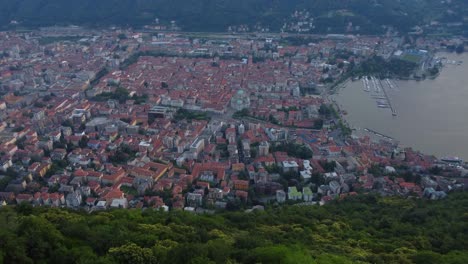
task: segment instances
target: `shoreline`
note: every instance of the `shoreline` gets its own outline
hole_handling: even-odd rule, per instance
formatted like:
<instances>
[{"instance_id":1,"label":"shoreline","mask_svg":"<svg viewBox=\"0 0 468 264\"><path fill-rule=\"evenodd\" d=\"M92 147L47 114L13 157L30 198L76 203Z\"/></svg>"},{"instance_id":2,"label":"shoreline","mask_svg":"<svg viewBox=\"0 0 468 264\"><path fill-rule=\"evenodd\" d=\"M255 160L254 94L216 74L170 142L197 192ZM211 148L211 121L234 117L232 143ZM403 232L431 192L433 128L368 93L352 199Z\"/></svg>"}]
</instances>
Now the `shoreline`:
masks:
<instances>
[{"instance_id":1,"label":"shoreline","mask_svg":"<svg viewBox=\"0 0 468 264\"><path fill-rule=\"evenodd\" d=\"M422 104L418 114L408 113L408 109L417 106L419 101L422 103L430 103L426 97L421 101L418 96L414 101L415 105L407 106L413 100L401 100L407 96L412 96L422 92L429 95L438 96L438 91L442 90L445 79L450 78L457 81L456 77L466 66L467 59L466 54L457 54L442 52L438 52L433 56L447 60L457 62L455 63L443 63L438 74L418 80L412 78L408 79L397 78L389 79L402 84L404 91L409 91L402 94L400 90L394 92L390 91L392 99L396 101L396 105L402 112L408 114L396 121L389 117L377 109L373 108L371 103L363 92L356 90L360 84L353 84L356 80L355 78L351 83L349 78L330 92L330 101L339 111L340 117L353 131L353 135L360 137L366 134L371 134L379 139L388 140L397 143L399 147L409 147L426 155L430 155L439 159L445 156L459 156L465 159L467 155L457 142L466 142L463 138L463 134L458 133L451 141L446 143L438 141L437 144L430 144L426 143L441 137L439 135L454 133L455 126L450 126L445 130L433 132L431 122L435 122L433 119L425 120L421 127L425 128L416 127L410 134L407 129L411 129L410 124L406 125L409 121L408 116L410 114L416 118L414 122L426 115L434 116L431 111L427 112L421 109L427 108L426 105ZM462 91L466 91L465 86L458 84L460 82L454 82L453 94ZM368 119L361 116L368 112L378 112L380 113L370 113ZM357 88L350 91L343 92L344 88ZM405 86L415 86L417 90L409 89ZM423 133L425 141L416 133ZM355 104L359 105L362 101L362 107L352 106ZM459 131L465 131L462 126ZM447 106L444 111L451 109ZM460 113L460 105L457 109ZM371 120L377 120L375 124ZM423 88L428 86L432 89ZM444 96L446 92L441 92ZM350 111L353 115L349 116ZM365 128L370 131L364 131ZM403 101L404 105L400 105Z\"/></svg>"}]
</instances>

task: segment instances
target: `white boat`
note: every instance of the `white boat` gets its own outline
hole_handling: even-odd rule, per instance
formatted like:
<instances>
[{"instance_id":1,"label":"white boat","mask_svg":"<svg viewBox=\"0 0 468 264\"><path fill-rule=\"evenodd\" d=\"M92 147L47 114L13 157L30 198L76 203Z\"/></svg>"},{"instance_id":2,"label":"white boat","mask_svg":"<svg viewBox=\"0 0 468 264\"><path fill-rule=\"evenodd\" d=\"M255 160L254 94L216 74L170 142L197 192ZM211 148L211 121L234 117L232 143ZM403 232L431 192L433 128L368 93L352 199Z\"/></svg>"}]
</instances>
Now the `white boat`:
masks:
<instances>
[{"instance_id":1,"label":"white boat","mask_svg":"<svg viewBox=\"0 0 468 264\"><path fill-rule=\"evenodd\" d=\"M439 160L446 162L451 163L463 163L463 160L461 158L454 156L456 157L447 156L449 157L443 157Z\"/></svg>"}]
</instances>

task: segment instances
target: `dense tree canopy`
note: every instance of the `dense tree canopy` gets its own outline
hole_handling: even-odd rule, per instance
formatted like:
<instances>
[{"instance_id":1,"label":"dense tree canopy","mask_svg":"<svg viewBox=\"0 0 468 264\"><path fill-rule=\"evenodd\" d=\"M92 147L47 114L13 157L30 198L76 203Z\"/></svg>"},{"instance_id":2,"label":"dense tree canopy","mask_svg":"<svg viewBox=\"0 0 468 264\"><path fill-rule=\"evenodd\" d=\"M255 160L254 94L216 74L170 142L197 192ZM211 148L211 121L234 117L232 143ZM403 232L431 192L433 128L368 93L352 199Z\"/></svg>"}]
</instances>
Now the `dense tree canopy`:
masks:
<instances>
[{"instance_id":1,"label":"dense tree canopy","mask_svg":"<svg viewBox=\"0 0 468 264\"><path fill-rule=\"evenodd\" d=\"M462 21L467 8L467 3L463 0L442 1L434 0L408 0L404 1L384 0L281 0L274 1L265 0L125 0L0 0L0 25L7 25L10 21L15 20L27 26L38 26L62 24L99 25L124 25L139 26L153 22L157 18L164 22L176 21L184 30L199 31L225 31L228 26L245 24L250 25L260 24L278 30L295 10L308 10L315 19L315 31L323 33L334 32L343 32L349 23L362 28L361 33L365 32L372 33L382 32L382 25L390 25L407 32L413 26L420 23L438 19L442 21ZM445 12L450 8L451 12Z\"/></svg>"},{"instance_id":2,"label":"dense tree canopy","mask_svg":"<svg viewBox=\"0 0 468 264\"><path fill-rule=\"evenodd\" d=\"M279 151L286 152L289 156L298 158L303 159L311 159L313 155L313 154L312 150L305 145L295 143L291 142L284 142L279 144L271 146L271 150L272 152Z\"/></svg>"},{"instance_id":3,"label":"dense tree canopy","mask_svg":"<svg viewBox=\"0 0 468 264\"><path fill-rule=\"evenodd\" d=\"M151 210L118 210L88 214L83 212L43 208L33 208L24 204L16 207L4 207L0 209L0 263L296 263L468 263L468 215L466 211L468 204L468 193L454 193L445 200L439 201L414 200L392 197L360 196L349 198L323 206L284 206L251 213L229 212L212 215L198 215L176 211L167 213Z\"/></svg>"},{"instance_id":4,"label":"dense tree canopy","mask_svg":"<svg viewBox=\"0 0 468 264\"><path fill-rule=\"evenodd\" d=\"M363 62L359 67L354 69L353 74L357 76L368 75L375 75L379 77L408 77L414 72L418 65L418 64L411 62L398 59L391 59L387 61L383 58L379 56L374 56Z\"/></svg>"}]
</instances>

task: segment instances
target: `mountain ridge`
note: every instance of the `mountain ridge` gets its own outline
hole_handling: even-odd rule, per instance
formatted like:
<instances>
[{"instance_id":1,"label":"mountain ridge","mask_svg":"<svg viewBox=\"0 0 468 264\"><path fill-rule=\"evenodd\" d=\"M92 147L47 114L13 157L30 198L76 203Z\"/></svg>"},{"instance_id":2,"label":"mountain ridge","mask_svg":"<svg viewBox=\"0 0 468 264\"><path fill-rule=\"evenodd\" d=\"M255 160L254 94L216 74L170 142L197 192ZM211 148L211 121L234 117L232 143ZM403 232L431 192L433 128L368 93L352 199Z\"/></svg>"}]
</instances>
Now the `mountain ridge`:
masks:
<instances>
[{"instance_id":1,"label":"mountain ridge","mask_svg":"<svg viewBox=\"0 0 468 264\"><path fill-rule=\"evenodd\" d=\"M31 27L72 24L90 26L107 26L111 25L139 27L143 25L154 23L155 19L159 19L163 22L175 21L184 31L226 31L229 26L244 25L260 25L275 32L279 31L284 23L288 22L295 11L307 10L314 19L315 27L312 33L337 33L344 32L347 25L352 24L360 27L359 33L380 33L385 32L383 26L392 26L401 31L409 31L412 27L435 20L446 21L464 21L468 4L461 0L455 0L443 2L434 0L330 0L315 0L311 1L301 0L206 0L102 0L98 1L90 0L0 0L0 25L6 26L12 21L17 21L23 25Z\"/></svg>"}]
</instances>

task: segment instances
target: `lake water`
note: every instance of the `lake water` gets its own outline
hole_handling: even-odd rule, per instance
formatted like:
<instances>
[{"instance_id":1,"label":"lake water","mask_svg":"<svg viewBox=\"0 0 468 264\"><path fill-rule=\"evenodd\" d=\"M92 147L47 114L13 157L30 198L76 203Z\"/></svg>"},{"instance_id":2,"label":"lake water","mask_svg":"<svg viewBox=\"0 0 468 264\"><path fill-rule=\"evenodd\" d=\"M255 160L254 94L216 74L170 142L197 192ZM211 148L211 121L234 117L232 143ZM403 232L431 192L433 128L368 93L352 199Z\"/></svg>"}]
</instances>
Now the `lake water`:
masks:
<instances>
[{"instance_id":1,"label":"lake water","mask_svg":"<svg viewBox=\"0 0 468 264\"><path fill-rule=\"evenodd\" d=\"M376 101L385 96L381 90L378 94L374 89L372 82L370 92L365 92L363 80L350 82L333 97L342 110L347 111L346 120L353 127L362 129L367 128L391 137L399 141L401 145L412 147L427 154L432 154L438 157L447 156L458 156L468 161L468 53L460 54L439 53L437 57L445 57L450 60L463 61L462 65L446 64L437 78L433 80L415 81L392 81L397 87L391 88L384 79L382 82L383 86L397 115L393 116L389 108L379 108Z\"/></svg>"}]
</instances>

